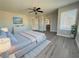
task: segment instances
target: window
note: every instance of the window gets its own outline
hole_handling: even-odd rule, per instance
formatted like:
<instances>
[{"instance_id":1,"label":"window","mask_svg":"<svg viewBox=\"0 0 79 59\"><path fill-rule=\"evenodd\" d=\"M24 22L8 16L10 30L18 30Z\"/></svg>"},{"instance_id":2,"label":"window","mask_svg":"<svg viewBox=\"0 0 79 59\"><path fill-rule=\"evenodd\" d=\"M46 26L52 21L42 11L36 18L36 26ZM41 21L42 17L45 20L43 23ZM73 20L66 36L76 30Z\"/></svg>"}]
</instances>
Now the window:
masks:
<instances>
[{"instance_id":1,"label":"window","mask_svg":"<svg viewBox=\"0 0 79 59\"><path fill-rule=\"evenodd\" d=\"M60 24L60 29L63 30L71 30L71 26L75 24L76 22L77 13L77 9L73 9L75 10L71 10L64 12L61 13Z\"/></svg>"}]
</instances>

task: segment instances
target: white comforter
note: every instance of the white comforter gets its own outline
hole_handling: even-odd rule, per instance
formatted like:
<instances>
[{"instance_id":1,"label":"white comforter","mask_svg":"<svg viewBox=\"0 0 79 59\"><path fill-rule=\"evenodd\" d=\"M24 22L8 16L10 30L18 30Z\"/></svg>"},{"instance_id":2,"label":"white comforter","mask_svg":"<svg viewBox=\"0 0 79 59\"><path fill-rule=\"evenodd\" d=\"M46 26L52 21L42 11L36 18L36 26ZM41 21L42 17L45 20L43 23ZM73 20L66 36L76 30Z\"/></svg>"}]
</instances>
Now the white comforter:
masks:
<instances>
[{"instance_id":1,"label":"white comforter","mask_svg":"<svg viewBox=\"0 0 79 59\"><path fill-rule=\"evenodd\" d=\"M33 31L29 31L27 32L25 31L26 34L31 36L35 38L36 38L37 42L39 42L46 39L46 37L44 33Z\"/></svg>"},{"instance_id":2,"label":"white comforter","mask_svg":"<svg viewBox=\"0 0 79 59\"><path fill-rule=\"evenodd\" d=\"M44 33L42 33L34 31L24 31L22 32L18 32L18 35L22 36L29 39L33 42L36 41L36 42L40 42L46 39L46 37Z\"/></svg>"}]
</instances>

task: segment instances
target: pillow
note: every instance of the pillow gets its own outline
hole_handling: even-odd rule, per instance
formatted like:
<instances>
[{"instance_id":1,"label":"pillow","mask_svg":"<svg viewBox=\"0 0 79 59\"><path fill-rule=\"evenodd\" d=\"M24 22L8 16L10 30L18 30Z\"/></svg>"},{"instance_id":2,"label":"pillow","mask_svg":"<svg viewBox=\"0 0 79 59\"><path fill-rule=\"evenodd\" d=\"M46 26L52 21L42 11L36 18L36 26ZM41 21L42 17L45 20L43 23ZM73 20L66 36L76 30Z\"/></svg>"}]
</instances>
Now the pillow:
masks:
<instances>
[{"instance_id":1,"label":"pillow","mask_svg":"<svg viewBox=\"0 0 79 59\"><path fill-rule=\"evenodd\" d=\"M7 37L5 32L3 32L0 28L0 36Z\"/></svg>"},{"instance_id":2,"label":"pillow","mask_svg":"<svg viewBox=\"0 0 79 59\"><path fill-rule=\"evenodd\" d=\"M0 28L0 34L4 36L6 36L6 33L4 32L8 32L8 28L7 27L4 27Z\"/></svg>"},{"instance_id":3,"label":"pillow","mask_svg":"<svg viewBox=\"0 0 79 59\"><path fill-rule=\"evenodd\" d=\"M1 35L5 36L6 37L7 37L5 32L1 31Z\"/></svg>"},{"instance_id":4,"label":"pillow","mask_svg":"<svg viewBox=\"0 0 79 59\"><path fill-rule=\"evenodd\" d=\"M15 37L14 37L12 33L9 32L7 27L3 27L2 29L1 27L1 35L5 36L10 38L12 43L16 43L17 41Z\"/></svg>"},{"instance_id":5,"label":"pillow","mask_svg":"<svg viewBox=\"0 0 79 59\"><path fill-rule=\"evenodd\" d=\"M6 27L4 27L0 29L4 32L8 32L8 28Z\"/></svg>"},{"instance_id":6,"label":"pillow","mask_svg":"<svg viewBox=\"0 0 79 59\"><path fill-rule=\"evenodd\" d=\"M17 43L17 39L14 37L12 33L8 32L6 32L7 37L10 37L12 43Z\"/></svg>"}]
</instances>

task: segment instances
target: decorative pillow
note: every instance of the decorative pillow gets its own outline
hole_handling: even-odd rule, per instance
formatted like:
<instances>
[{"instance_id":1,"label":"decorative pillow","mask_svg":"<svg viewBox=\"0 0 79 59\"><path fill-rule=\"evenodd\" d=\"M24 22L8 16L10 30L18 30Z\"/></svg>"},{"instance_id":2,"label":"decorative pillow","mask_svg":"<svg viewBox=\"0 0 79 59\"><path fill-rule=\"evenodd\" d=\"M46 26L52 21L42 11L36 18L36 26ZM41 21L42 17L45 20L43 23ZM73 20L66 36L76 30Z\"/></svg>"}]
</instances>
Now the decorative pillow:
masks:
<instances>
[{"instance_id":1,"label":"decorative pillow","mask_svg":"<svg viewBox=\"0 0 79 59\"><path fill-rule=\"evenodd\" d=\"M8 32L8 28L6 27L4 27L0 29L4 32Z\"/></svg>"},{"instance_id":2,"label":"decorative pillow","mask_svg":"<svg viewBox=\"0 0 79 59\"><path fill-rule=\"evenodd\" d=\"M5 36L10 38L12 43L16 43L17 41L15 37L14 37L12 33L9 32L7 27L3 27L2 29L1 27L1 35Z\"/></svg>"},{"instance_id":3,"label":"decorative pillow","mask_svg":"<svg viewBox=\"0 0 79 59\"><path fill-rule=\"evenodd\" d=\"M17 41L17 40L13 35L12 33L8 32L6 32L7 37L10 37L12 43L16 43Z\"/></svg>"},{"instance_id":4,"label":"decorative pillow","mask_svg":"<svg viewBox=\"0 0 79 59\"><path fill-rule=\"evenodd\" d=\"M7 37L5 31L4 33L1 29L0 32L0 36L3 37Z\"/></svg>"}]
</instances>

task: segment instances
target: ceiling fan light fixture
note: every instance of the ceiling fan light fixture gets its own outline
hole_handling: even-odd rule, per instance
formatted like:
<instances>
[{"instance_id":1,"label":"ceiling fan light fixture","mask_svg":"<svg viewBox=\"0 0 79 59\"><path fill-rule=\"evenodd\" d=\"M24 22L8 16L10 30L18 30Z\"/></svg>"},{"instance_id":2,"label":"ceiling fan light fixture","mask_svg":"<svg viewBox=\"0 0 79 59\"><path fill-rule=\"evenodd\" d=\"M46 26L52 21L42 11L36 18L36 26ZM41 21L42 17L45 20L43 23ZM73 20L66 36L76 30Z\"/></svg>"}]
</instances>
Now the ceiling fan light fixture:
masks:
<instances>
[{"instance_id":1,"label":"ceiling fan light fixture","mask_svg":"<svg viewBox=\"0 0 79 59\"><path fill-rule=\"evenodd\" d=\"M37 7L34 6L33 8L29 8L27 9L31 11L28 13L33 13L37 15L39 13L43 13L43 11L41 11L41 8L39 6ZM39 1L38 0L33 0L33 4L35 4ZM36 6L37 6L38 5L36 5Z\"/></svg>"}]
</instances>

